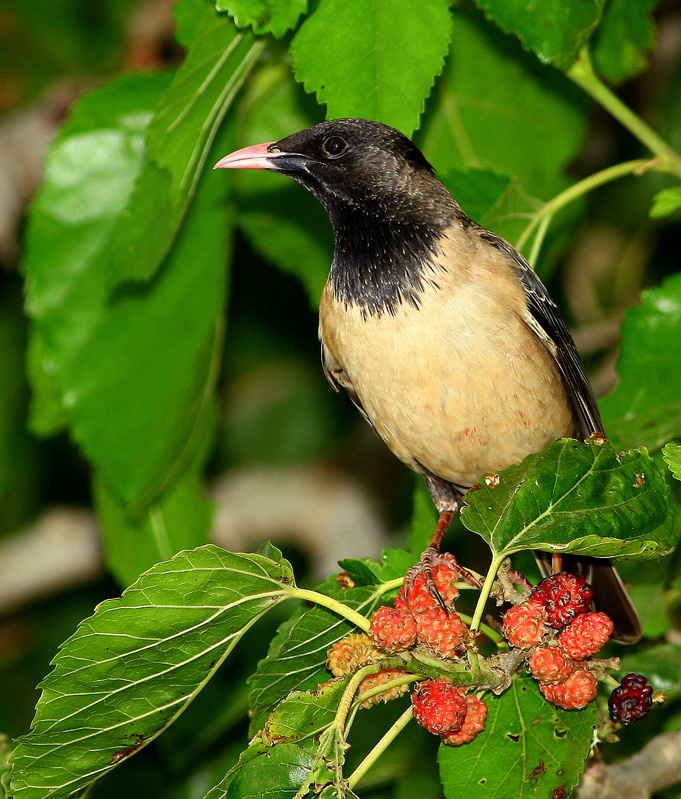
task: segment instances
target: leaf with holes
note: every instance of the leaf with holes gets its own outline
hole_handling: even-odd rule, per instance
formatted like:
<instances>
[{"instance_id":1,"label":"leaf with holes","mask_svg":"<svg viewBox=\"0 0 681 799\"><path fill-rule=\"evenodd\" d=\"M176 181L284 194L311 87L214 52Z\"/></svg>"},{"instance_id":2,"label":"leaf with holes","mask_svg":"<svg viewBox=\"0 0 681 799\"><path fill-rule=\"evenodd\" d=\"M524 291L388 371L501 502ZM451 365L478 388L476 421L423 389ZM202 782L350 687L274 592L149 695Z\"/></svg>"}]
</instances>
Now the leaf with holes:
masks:
<instances>
[{"instance_id":1,"label":"leaf with holes","mask_svg":"<svg viewBox=\"0 0 681 799\"><path fill-rule=\"evenodd\" d=\"M563 785L565 797L576 784L591 746L594 726L598 720L594 703L580 711L566 711L546 703L533 679L515 678L509 689L500 696L485 698L489 708L485 728L471 743L457 747L442 745L437 753L445 799L464 796L523 799L547 799Z\"/></svg>"},{"instance_id":2,"label":"leaf with holes","mask_svg":"<svg viewBox=\"0 0 681 799\"><path fill-rule=\"evenodd\" d=\"M54 668L45 680L30 733L19 740L12 757L11 795L17 799L58 799L80 791L158 736L183 710L222 663L245 632L269 609L285 599L294 579L289 564L275 551L275 558L230 553L211 545L182 553L148 571L118 599L103 602L62 647L53 662Z\"/></svg>"},{"instance_id":3,"label":"leaf with holes","mask_svg":"<svg viewBox=\"0 0 681 799\"><path fill-rule=\"evenodd\" d=\"M539 453L528 456L520 465L508 467L492 480L467 494L461 516L464 525L484 538L498 558L526 549L573 553L602 557L635 557L658 558L672 550L677 540L672 527L669 489L665 477L645 449L618 454L609 443L583 442L565 439L551 443Z\"/></svg>"}]
</instances>

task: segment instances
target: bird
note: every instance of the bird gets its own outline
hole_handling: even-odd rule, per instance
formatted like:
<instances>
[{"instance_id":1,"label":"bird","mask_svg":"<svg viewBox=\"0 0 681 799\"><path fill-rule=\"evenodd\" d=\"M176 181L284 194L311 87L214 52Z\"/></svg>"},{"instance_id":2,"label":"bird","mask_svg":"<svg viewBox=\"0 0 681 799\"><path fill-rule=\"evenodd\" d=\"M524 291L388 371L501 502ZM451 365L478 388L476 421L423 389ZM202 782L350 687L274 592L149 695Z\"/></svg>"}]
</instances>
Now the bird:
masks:
<instances>
[{"instance_id":1,"label":"bird","mask_svg":"<svg viewBox=\"0 0 681 799\"><path fill-rule=\"evenodd\" d=\"M263 169L292 178L310 192L326 210L334 231L335 251L319 306L319 333L323 371L334 390L343 390L395 456L423 477L440 516L432 542L422 559L429 576L429 553L437 552L444 532L468 491L483 475L497 473L557 439L603 436L603 427L594 395L569 330L543 283L525 259L506 240L470 219L436 174L432 165L407 136L385 124L363 119L345 118L325 121L276 141L244 147L220 159L214 168ZM607 559L575 559L569 569L588 573L598 606L614 619L616 639L630 643L641 637L640 621L617 572ZM539 552L539 562L544 574L550 573L550 556Z\"/></svg>"}]
</instances>

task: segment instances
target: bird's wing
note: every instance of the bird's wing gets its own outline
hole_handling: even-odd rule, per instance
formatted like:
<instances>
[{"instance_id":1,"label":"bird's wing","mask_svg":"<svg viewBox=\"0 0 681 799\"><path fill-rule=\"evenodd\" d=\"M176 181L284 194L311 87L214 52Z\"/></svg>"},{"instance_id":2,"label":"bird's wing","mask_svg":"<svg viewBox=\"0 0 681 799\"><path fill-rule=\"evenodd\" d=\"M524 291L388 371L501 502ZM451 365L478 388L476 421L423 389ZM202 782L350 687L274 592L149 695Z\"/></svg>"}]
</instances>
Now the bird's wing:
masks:
<instances>
[{"instance_id":1,"label":"bird's wing","mask_svg":"<svg viewBox=\"0 0 681 799\"><path fill-rule=\"evenodd\" d=\"M334 390L338 392L342 387L367 422L371 423L359 399L355 390L351 379L343 369L336 359L321 340L321 360L324 373L328 381Z\"/></svg>"},{"instance_id":2,"label":"bird's wing","mask_svg":"<svg viewBox=\"0 0 681 799\"><path fill-rule=\"evenodd\" d=\"M570 396L579 425L580 435L585 438L597 433L603 433L603 427L593 392L572 337L555 304L549 295L545 287L534 271L520 254L504 240L494 234L484 231L480 236L497 248L511 260L525 293L528 316L525 320L555 360Z\"/></svg>"}]
</instances>

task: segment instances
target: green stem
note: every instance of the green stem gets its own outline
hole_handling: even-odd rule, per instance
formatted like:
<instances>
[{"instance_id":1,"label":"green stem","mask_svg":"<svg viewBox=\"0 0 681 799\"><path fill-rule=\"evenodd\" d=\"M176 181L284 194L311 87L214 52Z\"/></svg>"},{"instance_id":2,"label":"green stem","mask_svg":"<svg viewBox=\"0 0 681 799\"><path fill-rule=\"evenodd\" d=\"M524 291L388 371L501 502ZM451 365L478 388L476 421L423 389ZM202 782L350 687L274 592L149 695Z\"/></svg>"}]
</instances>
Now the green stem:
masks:
<instances>
[{"instance_id":1,"label":"green stem","mask_svg":"<svg viewBox=\"0 0 681 799\"><path fill-rule=\"evenodd\" d=\"M591 175L566 189L540 208L533 217L530 223L516 243L516 249L521 250L535 230L543 221L545 217L551 218L560 210L575 200L596 188L618 178L635 173L651 166L650 160L636 159L609 167Z\"/></svg>"},{"instance_id":2,"label":"green stem","mask_svg":"<svg viewBox=\"0 0 681 799\"><path fill-rule=\"evenodd\" d=\"M356 626L365 632L369 632L370 620L363 616L343 603L330 597L315 591L292 586L286 588L286 592L290 598L296 598L312 602L326 608L343 617Z\"/></svg>"},{"instance_id":3,"label":"green stem","mask_svg":"<svg viewBox=\"0 0 681 799\"><path fill-rule=\"evenodd\" d=\"M342 736L344 734L346 721L355 695L359 686L364 678L381 670L381 666L375 664L371 664L362 668L354 674L345 689L341 698L334 720L334 724L339 730Z\"/></svg>"},{"instance_id":4,"label":"green stem","mask_svg":"<svg viewBox=\"0 0 681 799\"><path fill-rule=\"evenodd\" d=\"M528 261L531 266L535 267L547 232L553 217L549 214L544 214L538 227L531 251L528 257Z\"/></svg>"},{"instance_id":5,"label":"green stem","mask_svg":"<svg viewBox=\"0 0 681 799\"><path fill-rule=\"evenodd\" d=\"M681 156L660 137L656 132L624 103L598 78L593 68L587 46L581 50L579 58L567 72L568 76L604 108L660 159L667 170L681 175Z\"/></svg>"},{"instance_id":6,"label":"green stem","mask_svg":"<svg viewBox=\"0 0 681 799\"><path fill-rule=\"evenodd\" d=\"M471 631L479 630L486 603L491 591L493 583L496 577L498 570L506 555L498 555L493 558L488 571L482 588L478 600L470 626Z\"/></svg>"},{"instance_id":7,"label":"green stem","mask_svg":"<svg viewBox=\"0 0 681 799\"><path fill-rule=\"evenodd\" d=\"M392 688L410 684L421 679L420 675L414 674L403 674L402 676L394 678L388 682L364 691L357 696L358 703L362 703L373 696L386 692Z\"/></svg>"},{"instance_id":8,"label":"green stem","mask_svg":"<svg viewBox=\"0 0 681 799\"><path fill-rule=\"evenodd\" d=\"M384 583L376 587L376 593L382 596L384 594L388 592L393 589L401 587L404 581L404 577L400 577Z\"/></svg>"},{"instance_id":9,"label":"green stem","mask_svg":"<svg viewBox=\"0 0 681 799\"><path fill-rule=\"evenodd\" d=\"M348 779L348 786L352 790L362 777L363 777L412 718L412 709L410 705L372 749L351 775Z\"/></svg>"}]
</instances>

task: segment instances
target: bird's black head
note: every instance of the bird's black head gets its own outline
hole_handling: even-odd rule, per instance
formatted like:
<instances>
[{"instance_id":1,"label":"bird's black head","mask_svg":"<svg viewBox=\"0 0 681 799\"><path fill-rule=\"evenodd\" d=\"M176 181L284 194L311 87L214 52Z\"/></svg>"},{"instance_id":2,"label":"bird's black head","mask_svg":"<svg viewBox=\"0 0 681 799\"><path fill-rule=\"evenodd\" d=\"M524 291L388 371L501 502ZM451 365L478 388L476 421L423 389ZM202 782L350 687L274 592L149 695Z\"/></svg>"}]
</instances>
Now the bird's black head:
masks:
<instances>
[{"instance_id":1,"label":"bird's black head","mask_svg":"<svg viewBox=\"0 0 681 799\"><path fill-rule=\"evenodd\" d=\"M338 119L324 122L269 144L246 148L222 159L217 166L240 168L262 168L285 174L305 186L324 206L335 224L337 218L355 212L376 217L398 220L402 218L436 224L451 216L455 202L433 173L433 169L421 152L408 138L395 129L380 123L359 119Z\"/></svg>"},{"instance_id":2,"label":"bird's black head","mask_svg":"<svg viewBox=\"0 0 681 799\"><path fill-rule=\"evenodd\" d=\"M358 119L338 119L324 122L275 142L247 147L223 158L215 167L265 169L287 175L305 186L325 207L334 226L336 245L330 280L336 295L348 303L361 305L366 313L394 312L405 299L416 306L434 261L440 239L453 219L467 219L444 185L435 176L431 166L417 147L399 131L380 123Z\"/></svg>"}]
</instances>

